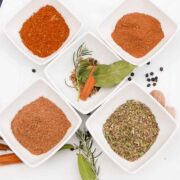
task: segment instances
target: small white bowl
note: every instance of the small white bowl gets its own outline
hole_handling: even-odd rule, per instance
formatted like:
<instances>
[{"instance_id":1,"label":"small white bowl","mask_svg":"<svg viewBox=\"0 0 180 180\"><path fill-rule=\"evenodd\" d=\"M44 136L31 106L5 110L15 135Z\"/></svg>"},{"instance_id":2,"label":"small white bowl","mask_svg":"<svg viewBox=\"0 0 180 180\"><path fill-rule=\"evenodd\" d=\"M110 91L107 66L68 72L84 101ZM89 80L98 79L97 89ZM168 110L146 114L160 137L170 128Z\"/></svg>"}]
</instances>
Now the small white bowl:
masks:
<instances>
[{"instance_id":1,"label":"small white bowl","mask_svg":"<svg viewBox=\"0 0 180 180\"><path fill-rule=\"evenodd\" d=\"M0 113L0 132L3 138L12 150L24 163L30 167L36 167L43 163L44 162L57 152L74 134L80 126L82 121L80 117L74 109L60 97L56 91L45 81L41 79L40 79L35 82L16 98L13 102L3 109ZM13 119L16 114L23 106L28 104L41 96L43 96L47 98L53 102L64 112L68 119L71 123L71 127L70 127L62 140L54 147L46 153L45 153L41 155L34 155L32 154L18 142L12 132L11 127L11 123Z\"/></svg>"},{"instance_id":2,"label":"small white bowl","mask_svg":"<svg viewBox=\"0 0 180 180\"><path fill-rule=\"evenodd\" d=\"M54 57L64 49L77 35L82 27L81 23L77 18L76 16L72 14L72 12L59 1L57 0L32 0L29 4L22 9L17 15L12 18L5 27L4 31L7 36L16 47L26 56L32 61L37 64L40 65L44 65L51 61ZM51 6L55 7L58 12L61 13L69 27L70 31L70 32L69 36L60 48L55 52L49 56L44 58L39 57L33 54L23 43L19 34L19 32L22 26L25 21L42 7L46 5L53 5Z\"/></svg>"},{"instance_id":3,"label":"small white bowl","mask_svg":"<svg viewBox=\"0 0 180 180\"><path fill-rule=\"evenodd\" d=\"M80 101L77 100L78 94L76 90L67 86L65 83L65 79L70 85L72 84L69 78L74 68L73 61L73 54L83 42L85 44L89 50L93 51L93 53L92 57L93 57L98 60L99 64L110 64L114 62L118 61L119 57L114 54L105 44L94 35L91 33L87 32L78 39L66 49L64 53L63 53L59 56L45 68L45 74L50 82L62 93L75 108L83 114L87 114L91 112L97 108L99 106L114 92L118 89L120 85L124 82L126 78L118 85L112 88L101 88L99 92L89 98L85 101L79 100Z\"/></svg>"},{"instance_id":4,"label":"small white bowl","mask_svg":"<svg viewBox=\"0 0 180 180\"><path fill-rule=\"evenodd\" d=\"M137 84L132 82L125 85L105 103L87 120L86 125L87 128L90 132L96 141L109 158L124 170L130 173L135 173L138 171L151 161L163 148L174 134L177 128L177 124L176 122L157 101L148 94L144 92L144 90ZM110 146L107 142L103 134L103 125L111 114L115 111L117 107L118 107L130 99L138 100L147 105L155 116L160 129L160 131L156 141L145 155L139 159L133 162L129 162L121 157L112 150Z\"/></svg>"},{"instance_id":5,"label":"small white bowl","mask_svg":"<svg viewBox=\"0 0 180 180\"><path fill-rule=\"evenodd\" d=\"M138 66L142 66L143 65L149 61L162 50L163 47L168 44L177 31L178 29L177 25L165 14L149 0L125 0L125 1L109 14L98 28L98 31L100 35L111 48L115 50L118 55L127 61L133 64ZM148 53L144 56L140 58L133 57L133 56L129 54L118 45L115 43L111 36L111 35L114 30L116 24L121 17L129 13L133 13L134 12L138 12L147 14L152 16L159 20L161 24L165 36L156 47L155 47Z\"/></svg>"}]
</instances>

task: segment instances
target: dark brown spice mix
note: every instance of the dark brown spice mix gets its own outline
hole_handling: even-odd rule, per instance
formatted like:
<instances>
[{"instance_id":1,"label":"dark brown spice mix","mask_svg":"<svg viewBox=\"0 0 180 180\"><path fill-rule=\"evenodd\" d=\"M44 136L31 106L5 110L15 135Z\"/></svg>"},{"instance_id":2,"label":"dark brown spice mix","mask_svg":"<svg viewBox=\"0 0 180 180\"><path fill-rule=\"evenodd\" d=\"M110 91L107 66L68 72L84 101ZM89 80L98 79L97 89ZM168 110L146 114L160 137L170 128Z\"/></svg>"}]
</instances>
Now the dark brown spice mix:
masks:
<instances>
[{"instance_id":1,"label":"dark brown spice mix","mask_svg":"<svg viewBox=\"0 0 180 180\"><path fill-rule=\"evenodd\" d=\"M68 37L70 32L69 28L61 14L52 6L48 5L47 5L43 7L37 12L33 14L23 25L19 33L20 33L21 38L25 46L36 55L40 57L46 57L50 55L60 48L66 40Z\"/></svg>"},{"instance_id":2,"label":"dark brown spice mix","mask_svg":"<svg viewBox=\"0 0 180 180\"><path fill-rule=\"evenodd\" d=\"M68 129L70 128L71 124L61 109L60 109L52 102L46 98L45 97L41 97L36 100L25 106L17 113L13 120L11 124L12 131L17 140L28 150L33 154L38 155L45 153L54 147L65 135Z\"/></svg>"}]
</instances>

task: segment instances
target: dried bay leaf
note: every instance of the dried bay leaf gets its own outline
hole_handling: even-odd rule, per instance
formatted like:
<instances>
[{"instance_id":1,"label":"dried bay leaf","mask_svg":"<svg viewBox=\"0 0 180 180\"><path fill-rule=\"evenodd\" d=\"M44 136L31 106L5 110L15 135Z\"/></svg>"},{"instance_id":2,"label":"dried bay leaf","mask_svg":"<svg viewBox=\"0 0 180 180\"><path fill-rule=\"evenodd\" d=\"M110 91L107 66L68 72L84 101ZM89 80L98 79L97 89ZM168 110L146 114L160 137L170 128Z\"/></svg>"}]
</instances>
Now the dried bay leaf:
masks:
<instances>
[{"instance_id":1,"label":"dried bay leaf","mask_svg":"<svg viewBox=\"0 0 180 180\"><path fill-rule=\"evenodd\" d=\"M133 65L125 61L118 61L114 63L109 65L102 64L98 64L93 74L93 75L97 82L96 85L96 87L101 87L105 88L112 87L118 84L128 75L133 71L136 66Z\"/></svg>"},{"instance_id":2,"label":"dried bay leaf","mask_svg":"<svg viewBox=\"0 0 180 180\"><path fill-rule=\"evenodd\" d=\"M77 154L78 158L78 166L81 177L82 180L96 180L96 175L93 170L90 162L81 154Z\"/></svg>"}]
</instances>

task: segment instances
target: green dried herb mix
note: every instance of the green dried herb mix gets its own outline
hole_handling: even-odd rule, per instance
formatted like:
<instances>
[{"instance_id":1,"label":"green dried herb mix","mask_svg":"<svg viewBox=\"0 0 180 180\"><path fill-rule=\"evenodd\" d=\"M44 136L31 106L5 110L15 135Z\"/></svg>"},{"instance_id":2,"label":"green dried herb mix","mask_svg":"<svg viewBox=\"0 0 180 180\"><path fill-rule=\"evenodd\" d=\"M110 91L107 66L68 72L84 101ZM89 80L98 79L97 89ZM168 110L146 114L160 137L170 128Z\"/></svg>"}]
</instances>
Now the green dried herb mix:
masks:
<instances>
[{"instance_id":1,"label":"green dried herb mix","mask_svg":"<svg viewBox=\"0 0 180 180\"><path fill-rule=\"evenodd\" d=\"M115 110L115 111L109 118L104 125L103 128L104 135L107 141L113 150L118 154L125 159L129 161L134 161L138 159L144 155L150 148L155 141L157 137L159 132L159 128L154 115L152 113L150 109L144 104L138 101L132 100L128 100L127 102L123 104Z\"/></svg>"}]
</instances>

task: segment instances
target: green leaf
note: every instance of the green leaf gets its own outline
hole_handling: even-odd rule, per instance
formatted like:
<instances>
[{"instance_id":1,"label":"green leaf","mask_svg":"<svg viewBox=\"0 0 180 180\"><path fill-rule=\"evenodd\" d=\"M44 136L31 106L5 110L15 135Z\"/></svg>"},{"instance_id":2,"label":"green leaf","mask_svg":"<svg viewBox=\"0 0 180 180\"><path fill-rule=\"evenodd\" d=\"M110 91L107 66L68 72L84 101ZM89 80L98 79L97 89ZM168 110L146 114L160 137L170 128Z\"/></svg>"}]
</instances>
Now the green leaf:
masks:
<instances>
[{"instance_id":1,"label":"green leaf","mask_svg":"<svg viewBox=\"0 0 180 180\"><path fill-rule=\"evenodd\" d=\"M97 65L97 66L93 74L93 75L97 82L96 85L96 87L101 87L105 88L112 87L118 84L129 74L134 70L135 66L125 61L118 61L114 63L109 65L101 64Z\"/></svg>"},{"instance_id":2,"label":"green leaf","mask_svg":"<svg viewBox=\"0 0 180 180\"><path fill-rule=\"evenodd\" d=\"M96 180L96 175L93 170L91 166L91 163L81 154L77 154L78 158L78 166L81 177L82 180Z\"/></svg>"},{"instance_id":3,"label":"green leaf","mask_svg":"<svg viewBox=\"0 0 180 180\"><path fill-rule=\"evenodd\" d=\"M74 150L76 148L71 144L66 144L59 150Z\"/></svg>"},{"instance_id":4,"label":"green leaf","mask_svg":"<svg viewBox=\"0 0 180 180\"><path fill-rule=\"evenodd\" d=\"M89 61L87 60L82 60L80 63L80 65L78 71L78 79L80 83L85 83L88 77L91 70L91 65Z\"/></svg>"}]
</instances>

